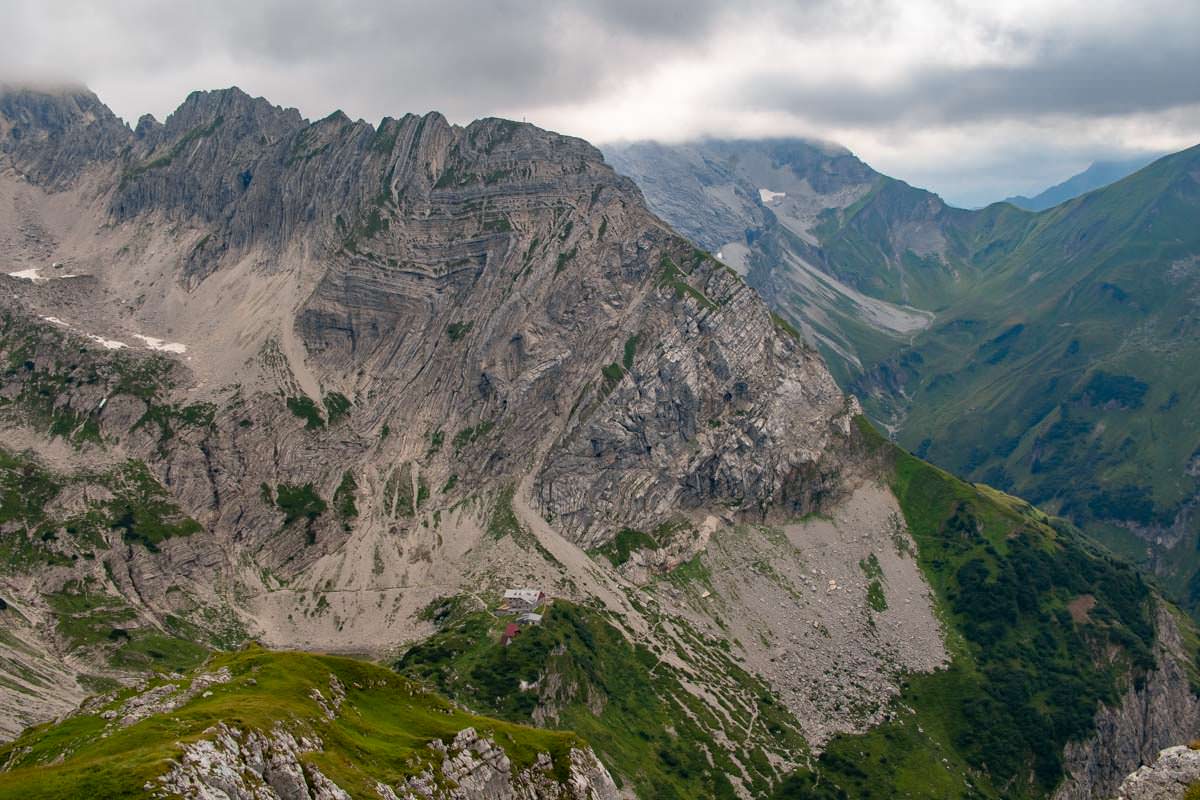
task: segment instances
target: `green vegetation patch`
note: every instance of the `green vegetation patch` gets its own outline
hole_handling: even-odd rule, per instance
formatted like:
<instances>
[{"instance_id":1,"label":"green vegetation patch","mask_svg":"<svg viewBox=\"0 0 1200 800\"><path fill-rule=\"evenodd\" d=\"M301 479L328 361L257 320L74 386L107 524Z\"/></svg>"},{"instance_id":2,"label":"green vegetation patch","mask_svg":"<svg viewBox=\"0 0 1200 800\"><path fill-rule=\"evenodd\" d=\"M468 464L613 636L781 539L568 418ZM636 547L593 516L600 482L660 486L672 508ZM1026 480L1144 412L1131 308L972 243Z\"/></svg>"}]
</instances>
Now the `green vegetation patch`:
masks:
<instances>
[{"instance_id":1,"label":"green vegetation patch","mask_svg":"<svg viewBox=\"0 0 1200 800\"><path fill-rule=\"evenodd\" d=\"M549 563L556 564L560 563L545 547L532 532L522 525L513 507L513 502L516 491L516 485L509 485L495 493L486 531L489 537L498 540L508 536L521 547L536 552Z\"/></svg>"},{"instance_id":2,"label":"green vegetation patch","mask_svg":"<svg viewBox=\"0 0 1200 800\"><path fill-rule=\"evenodd\" d=\"M635 334L629 337L624 344L623 365L626 371L631 370L633 367L639 340L639 336Z\"/></svg>"},{"instance_id":3,"label":"green vegetation patch","mask_svg":"<svg viewBox=\"0 0 1200 800\"><path fill-rule=\"evenodd\" d=\"M664 255L661 260L661 275L659 281L659 286L674 288L676 298L681 299L685 296L690 296L696 300L702 308L715 309L716 305L700 291L689 284L687 273L683 272L669 256Z\"/></svg>"},{"instance_id":4,"label":"green vegetation patch","mask_svg":"<svg viewBox=\"0 0 1200 800\"><path fill-rule=\"evenodd\" d=\"M183 746L211 736L210 729L220 721L238 729L269 733L278 725L322 740L322 749L305 757L354 798L376 797L376 784L396 786L432 765L440 767L442 755L428 745L436 739L448 744L460 730L470 726L495 741L519 770L535 764L539 753L549 753L556 778L566 778L571 748L586 746L574 734L536 729L466 713L412 681L376 665L347 658L267 651L253 646L239 652L215 655L203 668L206 672L228 668L234 679L215 686L169 714L154 715L129 727L116 726L102 736L110 724L100 715L117 708L132 692L124 689L117 699L88 713L31 729L13 742L0 746L0 761L10 768L0 775L0 800L70 800L77 797L130 798L146 796L145 785L167 772ZM328 720L314 695L317 691L329 698L331 677L345 687L346 697L335 720ZM150 688L166 683L159 679Z\"/></svg>"},{"instance_id":5,"label":"green vegetation patch","mask_svg":"<svg viewBox=\"0 0 1200 800\"><path fill-rule=\"evenodd\" d=\"M615 362L601 367L601 372L603 380L603 392L606 396L618 385L626 373L619 363Z\"/></svg>"},{"instance_id":6,"label":"green vegetation patch","mask_svg":"<svg viewBox=\"0 0 1200 800\"><path fill-rule=\"evenodd\" d=\"M482 226L484 232L493 233L507 233L514 230L507 216L502 215L491 219L485 220ZM498 172L485 176L485 183L494 183L506 176L506 173Z\"/></svg>"},{"instance_id":7,"label":"green vegetation patch","mask_svg":"<svg viewBox=\"0 0 1200 800\"><path fill-rule=\"evenodd\" d=\"M78 447L104 443L101 426L104 408L117 396L133 397L147 406L133 429L155 424L160 428L160 442L170 438L178 427L206 428L212 425L217 409L212 403L174 404L169 399L177 364L164 356L98 350L53 326L10 311L0 312L0 366L6 386L4 399L0 400L0 414L65 440Z\"/></svg>"},{"instance_id":8,"label":"green vegetation patch","mask_svg":"<svg viewBox=\"0 0 1200 800\"><path fill-rule=\"evenodd\" d=\"M343 477L333 495L333 503L336 514L346 523L359 515L355 499L357 488L357 483L351 471L347 470L343 473Z\"/></svg>"},{"instance_id":9,"label":"green vegetation patch","mask_svg":"<svg viewBox=\"0 0 1200 800\"><path fill-rule=\"evenodd\" d=\"M456 322L449 325L447 329L447 334L451 342L456 342L462 339L471 329L474 322L469 320L464 322Z\"/></svg>"},{"instance_id":10,"label":"green vegetation patch","mask_svg":"<svg viewBox=\"0 0 1200 800\"><path fill-rule=\"evenodd\" d=\"M384 508L391 514L403 517L413 517L428 499L430 491L423 475L416 473L416 485L414 489L414 464L405 463L397 467L393 468L384 486Z\"/></svg>"},{"instance_id":11,"label":"green vegetation patch","mask_svg":"<svg viewBox=\"0 0 1200 800\"><path fill-rule=\"evenodd\" d=\"M46 595L47 602L54 611L56 631L74 654L90 653L93 657L100 656L117 669L175 671L194 667L207 656L209 650L195 642L200 636L181 620L169 616L163 630L143 623L123 599L92 589L88 584L71 580L59 591Z\"/></svg>"},{"instance_id":12,"label":"green vegetation patch","mask_svg":"<svg viewBox=\"0 0 1200 800\"><path fill-rule=\"evenodd\" d=\"M27 527L34 527L45 518L45 507L61 490L63 484L49 472L28 458L0 449L0 527L13 523L19 523Z\"/></svg>"},{"instance_id":13,"label":"green vegetation patch","mask_svg":"<svg viewBox=\"0 0 1200 800\"><path fill-rule=\"evenodd\" d=\"M775 327L797 342L803 342L803 337L800 331L785 318L773 311L770 316Z\"/></svg>"},{"instance_id":14,"label":"green vegetation patch","mask_svg":"<svg viewBox=\"0 0 1200 800\"><path fill-rule=\"evenodd\" d=\"M200 524L182 512L142 461L132 460L104 472L82 472L72 475L54 475L26 456L0 451L0 569L21 570L38 565L68 564L81 553L90 559L94 552L105 548L104 531L120 530L125 541L139 544L155 552L165 539L191 535L202 530ZM83 509L52 509L52 503L64 488L71 485L104 487L111 498L86 500ZM60 543L61 536L70 541Z\"/></svg>"},{"instance_id":15,"label":"green vegetation patch","mask_svg":"<svg viewBox=\"0 0 1200 800\"><path fill-rule=\"evenodd\" d=\"M316 403L310 397L304 396L287 397L286 404L289 410L297 417L305 421L305 429L314 430L324 427L325 422Z\"/></svg>"},{"instance_id":16,"label":"green vegetation patch","mask_svg":"<svg viewBox=\"0 0 1200 800\"><path fill-rule=\"evenodd\" d=\"M168 152L162 155L128 168L122 175L120 181L120 188L124 188L131 181L152 170L168 166L177 158L182 155L187 148L196 141L212 136L225 121L223 116L219 115L206 126L196 126L187 132L174 143Z\"/></svg>"},{"instance_id":17,"label":"green vegetation patch","mask_svg":"<svg viewBox=\"0 0 1200 800\"><path fill-rule=\"evenodd\" d=\"M878 579L874 579L869 582L867 590L867 598L868 604L873 611L878 612L884 612L888 607L886 598L881 581Z\"/></svg>"},{"instance_id":18,"label":"green vegetation patch","mask_svg":"<svg viewBox=\"0 0 1200 800\"><path fill-rule=\"evenodd\" d=\"M109 517L108 523L111 528L121 530L124 540L141 544L151 551L156 551L160 543L172 537L187 536L201 531L203 526L182 512L159 482L152 476L143 462L131 460L110 474L111 488L116 496L105 504Z\"/></svg>"},{"instance_id":19,"label":"green vegetation patch","mask_svg":"<svg viewBox=\"0 0 1200 800\"><path fill-rule=\"evenodd\" d=\"M216 404L201 402L184 405L169 403L150 402L146 410L133 426L134 430L153 424L158 427L160 442L174 437L177 427L207 428L213 425L217 410Z\"/></svg>"},{"instance_id":20,"label":"green vegetation patch","mask_svg":"<svg viewBox=\"0 0 1200 800\"><path fill-rule=\"evenodd\" d=\"M624 528L618 532L611 541L592 551L607 558L615 568L626 563L635 551L645 549L655 550L659 545L651 536L644 532L636 529Z\"/></svg>"},{"instance_id":21,"label":"green vegetation patch","mask_svg":"<svg viewBox=\"0 0 1200 800\"><path fill-rule=\"evenodd\" d=\"M474 426L469 426L456 433L452 441L453 448L456 454L461 450L487 435L494 428L494 422L485 419Z\"/></svg>"},{"instance_id":22,"label":"green vegetation patch","mask_svg":"<svg viewBox=\"0 0 1200 800\"><path fill-rule=\"evenodd\" d=\"M1076 398L1084 400L1094 406L1106 406L1124 409L1137 409L1142 407L1144 399L1149 388L1148 384L1129 375L1115 375L1102 371L1094 372Z\"/></svg>"},{"instance_id":23,"label":"green vegetation patch","mask_svg":"<svg viewBox=\"0 0 1200 800\"><path fill-rule=\"evenodd\" d=\"M333 426L340 420L349 414L352 404L350 400L340 393L336 392L331 392L323 398L323 403L326 409L328 425Z\"/></svg>"},{"instance_id":24,"label":"green vegetation patch","mask_svg":"<svg viewBox=\"0 0 1200 800\"><path fill-rule=\"evenodd\" d=\"M488 521L487 532L490 537L497 540L511 535L515 540L522 535L523 530L511 503L515 495L516 487L510 485L496 493L491 514Z\"/></svg>"},{"instance_id":25,"label":"green vegetation patch","mask_svg":"<svg viewBox=\"0 0 1200 800\"><path fill-rule=\"evenodd\" d=\"M876 556L873 552L867 558L860 561L859 565L868 581L867 594L868 605L876 612L882 612L888 607L883 587L884 572Z\"/></svg>"},{"instance_id":26,"label":"green vegetation patch","mask_svg":"<svg viewBox=\"0 0 1200 800\"><path fill-rule=\"evenodd\" d=\"M555 272L556 276L564 270L577 255L578 251L578 246L574 246L569 251L561 252L556 259Z\"/></svg>"},{"instance_id":27,"label":"green vegetation patch","mask_svg":"<svg viewBox=\"0 0 1200 800\"><path fill-rule=\"evenodd\" d=\"M311 482L300 485L295 485L284 483L278 484L276 492L276 505L285 515L284 526L286 527L301 519L305 520L310 524L327 510L327 506Z\"/></svg>"},{"instance_id":28,"label":"green vegetation patch","mask_svg":"<svg viewBox=\"0 0 1200 800\"><path fill-rule=\"evenodd\" d=\"M746 772L746 785L753 796L766 796L776 776L764 751L745 736L751 719L782 749L790 748L794 758L802 758L806 748L793 720L762 684L729 661L720 667L754 699L752 709L733 705L714 709L685 690L676 671L644 646L632 643L599 612L556 599L539 625L525 628L507 647L498 643L505 621L485 613L446 609L441 632L410 649L395 665L400 672L432 683L441 691L472 708L513 721L530 721L541 696L537 686L554 685L553 702L558 712L547 724L575 731L589 743L618 779L639 796L667 800L737 797L726 775L741 773L724 748L714 745L713 730L727 729ZM725 714L733 715L738 721L729 725Z\"/></svg>"}]
</instances>

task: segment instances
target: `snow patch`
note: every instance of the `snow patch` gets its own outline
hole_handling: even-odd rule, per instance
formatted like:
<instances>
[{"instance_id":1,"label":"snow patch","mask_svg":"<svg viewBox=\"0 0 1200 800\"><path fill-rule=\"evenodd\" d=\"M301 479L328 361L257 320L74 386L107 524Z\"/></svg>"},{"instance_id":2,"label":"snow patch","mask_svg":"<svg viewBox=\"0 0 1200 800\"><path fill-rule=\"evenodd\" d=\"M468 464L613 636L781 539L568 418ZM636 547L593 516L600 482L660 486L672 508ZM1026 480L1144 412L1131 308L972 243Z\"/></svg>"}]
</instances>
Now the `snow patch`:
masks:
<instances>
[{"instance_id":1,"label":"snow patch","mask_svg":"<svg viewBox=\"0 0 1200 800\"><path fill-rule=\"evenodd\" d=\"M95 333L84 333L91 341L101 345L101 347L107 350L118 350L129 347L125 342L119 342L114 339L107 339L102 336L96 336ZM54 325L60 325L74 330L74 325L63 319L56 317L49 317L43 314L37 314L38 319L43 319ZM63 276L66 277L74 277L72 276Z\"/></svg>"},{"instance_id":2,"label":"snow patch","mask_svg":"<svg viewBox=\"0 0 1200 800\"><path fill-rule=\"evenodd\" d=\"M115 340L109 339L93 334L85 333L86 338L101 345L103 347L110 350L116 350L128 347L125 343ZM71 324L59 318L53 316L39 315L39 319L70 329L75 329Z\"/></svg>"},{"instance_id":3,"label":"snow patch","mask_svg":"<svg viewBox=\"0 0 1200 800\"><path fill-rule=\"evenodd\" d=\"M26 280L36 283L43 283L55 279L61 279L79 277L78 275L66 273L50 276L45 276L41 275L40 268L33 267L28 269L7 273L11 277Z\"/></svg>"},{"instance_id":4,"label":"snow patch","mask_svg":"<svg viewBox=\"0 0 1200 800\"><path fill-rule=\"evenodd\" d=\"M109 350L117 350L129 347L125 343L115 340L108 339L94 334L86 334L88 339L97 343Z\"/></svg>"},{"instance_id":5,"label":"snow patch","mask_svg":"<svg viewBox=\"0 0 1200 800\"><path fill-rule=\"evenodd\" d=\"M764 204L768 204L778 199L787 197L786 192L777 192L763 188L759 188L760 199Z\"/></svg>"},{"instance_id":6,"label":"snow patch","mask_svg":"<svg viewBox=\"0 0 1200 800\"><path fill-rule=\"evenodd\" d=\"M181 343L170 342L157 338L134 333L135 338L141 339L148 348L155 350L177 354L182 354L187 352L187 346Z\"/></svg>"}]
</instances>

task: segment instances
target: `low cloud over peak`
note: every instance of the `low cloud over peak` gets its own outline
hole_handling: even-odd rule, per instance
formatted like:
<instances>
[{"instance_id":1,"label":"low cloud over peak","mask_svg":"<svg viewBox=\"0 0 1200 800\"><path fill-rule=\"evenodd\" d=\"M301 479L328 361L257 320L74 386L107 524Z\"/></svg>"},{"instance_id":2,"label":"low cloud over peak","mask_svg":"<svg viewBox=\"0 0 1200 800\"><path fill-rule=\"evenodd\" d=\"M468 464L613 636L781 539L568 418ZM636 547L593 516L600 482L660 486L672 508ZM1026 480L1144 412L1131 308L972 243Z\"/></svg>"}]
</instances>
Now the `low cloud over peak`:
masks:
<instances>
[{"instance_id":1,"label":"low cloud over peak","mask_svg":"<svg viewBox=\"0 0 1200 800\"><path fill-rule=\"evenodd\" d=\"M317 119L337 108L366 119L437 109L457 123L488 115L521 118L599 142L651 138L676 141L704 136L807 136L841 142L881 170L940 192L954 203L975 204L1053 184L1099 158L1182 148L1200 140L1200 5L1191 0L1150 0L1137 4L1068 0L995 4L941 0L845 0L730 2L695 0L588 2L584 0L415 3L382 0L334 6L312 0L219 0L180 9L145 0L107 4L13 0L4 11L8 34L0 59L0 80L83 80L128 121L148 111L163 119L192 89L236 84Z\"/></svg>"}]
</instances>

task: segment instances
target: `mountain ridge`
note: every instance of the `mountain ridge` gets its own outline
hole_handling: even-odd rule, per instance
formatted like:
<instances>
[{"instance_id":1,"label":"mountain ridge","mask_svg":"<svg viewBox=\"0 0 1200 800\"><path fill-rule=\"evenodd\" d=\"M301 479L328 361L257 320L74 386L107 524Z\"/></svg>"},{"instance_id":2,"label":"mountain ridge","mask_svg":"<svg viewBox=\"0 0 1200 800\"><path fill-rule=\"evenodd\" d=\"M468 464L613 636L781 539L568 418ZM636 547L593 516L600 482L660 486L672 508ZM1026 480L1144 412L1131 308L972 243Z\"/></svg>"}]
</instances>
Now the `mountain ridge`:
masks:
<instances>
[{"instance_id":1,"label":"mountain ridge","mask_svg":"<svg viewBox=\"0 0 1200 800\"><path fill-rule=\"evenodd\" d=\"M602 165L598 152L581 142L538 132L531 127L494 120L455 130L438 115L403 118L376 130L332 117L265 145L266 157L247 149L258 139L221 117L220 96L192 97L210 103L207 114L178 123L175 142L154 139L76 185L109 180L107 194L73 189L47 194L25 182L13 183L18 267L41 263L48 280L3 279L21 298L8 321L9 392L21 399L7 409L17 427L49 425L87 451L117 447L141 462L206 532L159 543L161 561L220 530L234 552L194 565L222 593L238 585L265 640L352 649L394 646L424 627L415 618L385 637L368 608L391 607L387 619L406 619L439 594L454 593L482 576L493 590L522 574L577 598L596 592L636 618L625 597L595 578L580 548L631 523L652 527L717 493L736 492L744 503L814 508L798 478L830 443L850 435L849 409L821 367L722 266L672 235L640 206L640 192ZM141 362L135 334L176 340L186 355L164 358L178 374L144 385L126 377ZM54 223L53 204L78 199L101 218L100 235L70 232L81 216L63 219L63 232L41 231L19 209L45 204L40 220ZM160 609L171 583L137 569L122 589ZM360 184L331 193L307 172L358 177ZM313 229L320 258L296 248L289 237ZM126 345L111 357L87 348L87 335ZM58 278L42 257L60 258L77 277ZM29 435L40 457L74 461ZM703 355L671 329L677 325L707 344ZM784 454L781 442L811 436L806 446ZM80 346L88 357L64 363L60 353ZM344 168L358 153L374 170ZM636 399L643 406L629 418L619 404ZM550 531L541 516L562 520L570 527ZM95 306L106 290L120 301ZM112 591L106 572L91 577Z\"/></svg>"},{"instance_id":2,"label":"mountain ridge","mask_svg":"<svg viewBox=\"0 0 1200 800\"><path fill-rule=\"evenodd\" d=\"M293 653L269 653L252 645L240 652L220 655L185 675L162 676L140 687L94 697L85 709L61 722L57 730L35 729L0 750L6 768L0 772L0 797L65 798L84 790L106 798L142 796L204 798L222 795L343 800L352 796L453 798L568 797L580 800L606 800L619 796L611 777L587 747L570 735L529 729L471 716L385 668L343 658Z\"/></svg>"},{"instance_id":3,"label":"mountain ridge","mask_svg":"<svg viewBox=\"0 0 1200 800\"><path fill-rule=\"evenodd\" d=\"M386 120L377 128L337 115L313 122L222 92L191 95L181 116L137 128L55 112L61 99L8 101L0 168L0 239L10 260L0 302L0 423L5 431L3 541L15 554L0 577L6 627L0 646L16 680L0 685L9 730L70 700L156 671L183 670L253 635L272 647L412 655L405 664L435 676L462 656L483 685L508 686L523 721L584 720L605 767L644 796L752 796L783 788L785 777L893 792L936 767L947 796L1047 796L1068 778L1095 794L1122 777L1087 768L1089 756L1110 751L1114 729L1163 746L1193 725L1190 707L1163 698L1189 696L1189 651L1156 649L1177 623L1138 576L1017 499L952 479L880 440L814 350L732 270L674 233L588 143L500 119L452 127L438 114ZM621 673L653 669L661 703L688 717L683 743L663 740L664 726L639 728L657 747L627 748L631 708L617 701ZM502 648L495 612L506 587L539 586L556 600L539 634ZM835 171L810 184L818 195L841 194L843 216L865 224L905 190L885 181L872 189ZM947 211L927 205L895 228L897 242L929 242L926 222ZM830 221L800 202L777 214L802 233ZM846 751L867 745L874 756L858 774L846 769ZM999 721L990 740L970 714L983 703ZM495 703L451 682L439 687L472 706ZM462 607L466 631L446 630L439 609ZM1048 670L1065 676L1063 697L1044 690ZM1000 652L1013 655L1017 685L1004 683ZM1125 751L1112 763L1134 769L1143 754ZM904 726L908 708L937 726ZM587 642L617 642L591 659ZM900 280L889 291L922 289Z\"/></svg>"},{"instance_id":4,"label":"mountain ridge","mask_svg":"<svg viewBox=\"0 0 1200 800\"><path fill-rule=\"evenodd\" d=\"M1059 183L1045 189L1032 197L1020 195L1008 197L1003 201L1030 211L1040 211L1048 209L1088 192L1111 184L1137 171L1165 154L1160 153L1127 159L1093 161L1087 168Z\"/></svg>"}]
</instances>

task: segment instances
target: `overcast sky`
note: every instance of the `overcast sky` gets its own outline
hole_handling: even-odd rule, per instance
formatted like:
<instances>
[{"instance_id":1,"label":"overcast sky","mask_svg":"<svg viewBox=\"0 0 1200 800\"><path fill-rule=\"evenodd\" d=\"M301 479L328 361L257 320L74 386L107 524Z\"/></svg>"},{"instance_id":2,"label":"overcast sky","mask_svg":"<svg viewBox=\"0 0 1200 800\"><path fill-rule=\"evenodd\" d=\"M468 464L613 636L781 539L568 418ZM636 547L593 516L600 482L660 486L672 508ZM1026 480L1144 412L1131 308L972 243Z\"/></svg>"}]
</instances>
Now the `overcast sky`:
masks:
<instances>
[{"instance_id":1,"label":"overcast sky","mask_svg":"<svg viewBox=\"0 0 1200 800\"><path fill-rule=\"evenodd\" d=\"M596 141L804 135L841 142L879 170L940 193L952 202L972 206L1019 192L1033 193L1082 169L1093 159L1179 149L1200 142L1200 0L993 0L987 3L952 0L665 0L535 0L316 2L312 0L208 0L193 7L147 0L0 0L4 45L0 52L0 80L71 80L85 83L128 122L149 111L162 120L192 89L237 86L318 119L336 108L375 123L382 116L439 109L456 123L490 115L518 118Z\"/></svg>"}]
</instances>

